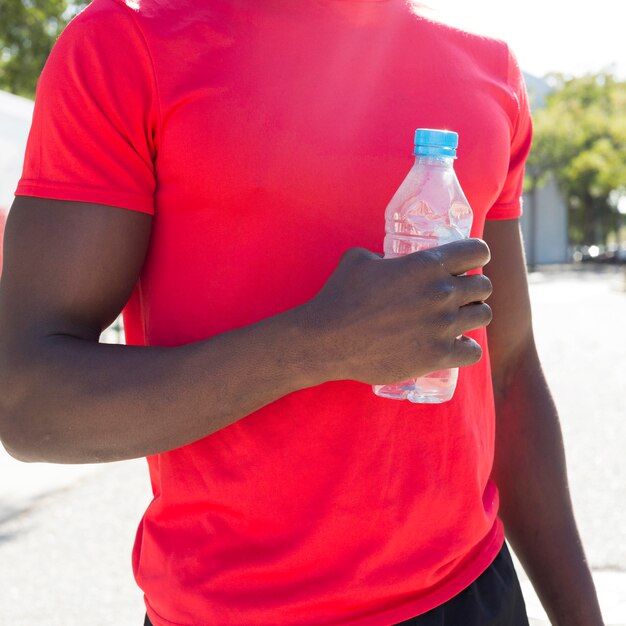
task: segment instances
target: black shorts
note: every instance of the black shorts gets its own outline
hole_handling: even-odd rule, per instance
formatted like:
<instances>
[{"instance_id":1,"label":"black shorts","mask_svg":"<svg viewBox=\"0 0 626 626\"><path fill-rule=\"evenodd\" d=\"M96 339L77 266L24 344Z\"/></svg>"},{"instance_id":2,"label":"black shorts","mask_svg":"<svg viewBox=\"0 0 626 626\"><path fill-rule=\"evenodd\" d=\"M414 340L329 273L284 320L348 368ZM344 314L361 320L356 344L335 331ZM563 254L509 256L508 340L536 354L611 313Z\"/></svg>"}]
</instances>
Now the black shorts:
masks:
<instances>
[{"instance_id":1,"label":"black shorts","mask_svg":"<svg viewBox=\"0 0 626 626\"><path fill-rule=\"evenodd\" d=\"M489 567L475 582L444 604L421 615L402 622L402 626L529 626L525 605L520 586L506 542L493 562Z\"/></svg>"},{"instance_id":2,"label":"black shorts","mask_svg":"<svg viewBox=\"0 0 626 626\"><path fill-rule=\"evenodd\" d=\"M525 605L517 576L506 543L487 570L470 586L442 605L423 614L402 622L401 626L529 626ZM146 615L144 626L153 626Z\"/></svg>"}]
</instances>

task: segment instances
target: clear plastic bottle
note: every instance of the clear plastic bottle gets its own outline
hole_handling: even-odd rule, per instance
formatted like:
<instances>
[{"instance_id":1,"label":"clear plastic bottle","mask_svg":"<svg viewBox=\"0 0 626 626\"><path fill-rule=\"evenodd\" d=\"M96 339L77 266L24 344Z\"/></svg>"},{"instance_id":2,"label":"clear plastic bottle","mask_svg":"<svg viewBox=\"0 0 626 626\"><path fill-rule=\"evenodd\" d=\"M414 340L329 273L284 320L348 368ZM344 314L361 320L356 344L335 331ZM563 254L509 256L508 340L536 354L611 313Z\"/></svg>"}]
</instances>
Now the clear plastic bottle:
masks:
<instances>
[{"instance_id":1,"label":"clear plastic bottle","mask_svg":"<svg viewBox=\"0 0 626 626\"><path fill-rule=\"evenodd\" d=\"M469 237L473 214L470 206L460 186L453 167L458 141L457 132L429 129L417 129L415 133L415 163L385 210L386 232L384 243L385 258L396 257ZM458 368L432 372L422 377L395 384L373 386L375 394L383 397L421 403L441 403L449 400L454 393L458 376Z\"/></svg>"}]
</instances>

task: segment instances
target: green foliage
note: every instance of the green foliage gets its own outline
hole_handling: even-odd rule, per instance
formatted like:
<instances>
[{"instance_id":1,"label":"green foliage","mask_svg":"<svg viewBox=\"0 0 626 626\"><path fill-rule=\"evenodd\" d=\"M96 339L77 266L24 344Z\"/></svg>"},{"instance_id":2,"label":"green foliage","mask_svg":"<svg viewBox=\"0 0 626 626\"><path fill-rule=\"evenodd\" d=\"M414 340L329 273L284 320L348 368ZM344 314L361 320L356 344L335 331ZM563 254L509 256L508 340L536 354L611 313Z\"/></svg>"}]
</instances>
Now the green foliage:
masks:
<instances>
[{"instance_id":1,"label":"green foliage","mask_svg":"<svg viewBox=\"0 0 626 626\"><path fill-rule=\"evenodd\" d=\"M64 0L0 0L0 89L28 97L34 97L37 80L50 51L58 36L69 21L88 2L68 2Z\"/></svg>"},{"instance_id":2,"label":"green foliage","mask_svg":"<svg viewBox=\"0 0 626 626\"><path fill-rule=\"evenodd\" d=\"M620 82L607 71L575 78L553 75L549 77L555 88L546 99L546 105L534 113L534 142L527 166L527 186L531 188L542 184L548 175L554 176L565 198L569 210L570 239L572 243L605 243L606 237L618 228L619 221L614 199L626 186L626 82Z\"/></svg>"}]
</instances>

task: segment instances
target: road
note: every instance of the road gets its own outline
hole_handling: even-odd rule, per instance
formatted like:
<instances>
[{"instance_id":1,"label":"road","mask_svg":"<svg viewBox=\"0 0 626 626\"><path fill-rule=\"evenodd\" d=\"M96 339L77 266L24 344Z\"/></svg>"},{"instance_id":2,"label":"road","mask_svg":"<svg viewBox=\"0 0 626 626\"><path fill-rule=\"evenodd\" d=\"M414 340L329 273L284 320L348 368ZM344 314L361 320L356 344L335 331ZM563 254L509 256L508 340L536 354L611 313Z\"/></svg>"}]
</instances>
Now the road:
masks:
<instances>
[{"instance_id":1,"label":"road","mask_svg":"<svg viewBox=\"0 0 626 626\"><path fill-rule=\"evenodd\" d=\"M143 614L142 598L131 576L130 553L136 525L149 499L147 471L143 460L97 466L67 467L18 464L2 452L0 456L0 626L140 626ZM583 541L598 584L607 624L626 626L626 470L623 452L626 440L626 389L623 382L626 371L626 295L624 274L614 269L599 272L584 268L580 270L544 271L530 274L530 287L537 344L561 416L573 501ZM520 576L533 626L548 624L521 568Z\"/></svg>"}]
</instances>

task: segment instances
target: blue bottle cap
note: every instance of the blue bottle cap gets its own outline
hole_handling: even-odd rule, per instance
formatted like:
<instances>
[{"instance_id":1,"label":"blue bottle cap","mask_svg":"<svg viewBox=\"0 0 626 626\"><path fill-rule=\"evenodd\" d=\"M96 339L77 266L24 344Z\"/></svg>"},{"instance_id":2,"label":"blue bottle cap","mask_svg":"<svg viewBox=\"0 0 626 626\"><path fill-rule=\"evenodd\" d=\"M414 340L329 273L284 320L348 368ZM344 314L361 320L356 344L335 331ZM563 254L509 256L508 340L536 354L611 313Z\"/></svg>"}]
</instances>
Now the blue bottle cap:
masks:
<instances>
[{"instance_id":1,"label":"blue bottle cap","mask_svg":"<svg viewBox=\"0 0 626 626\"><path fill-rule=\"evenodd\" d=\"M417 156L433 156L456 157L456 149L458 145L458 133L453 131L434 129L426 129L420 128L415 131L414 146L415 144L414 153Z\"/></svg>"}]
</instances>

